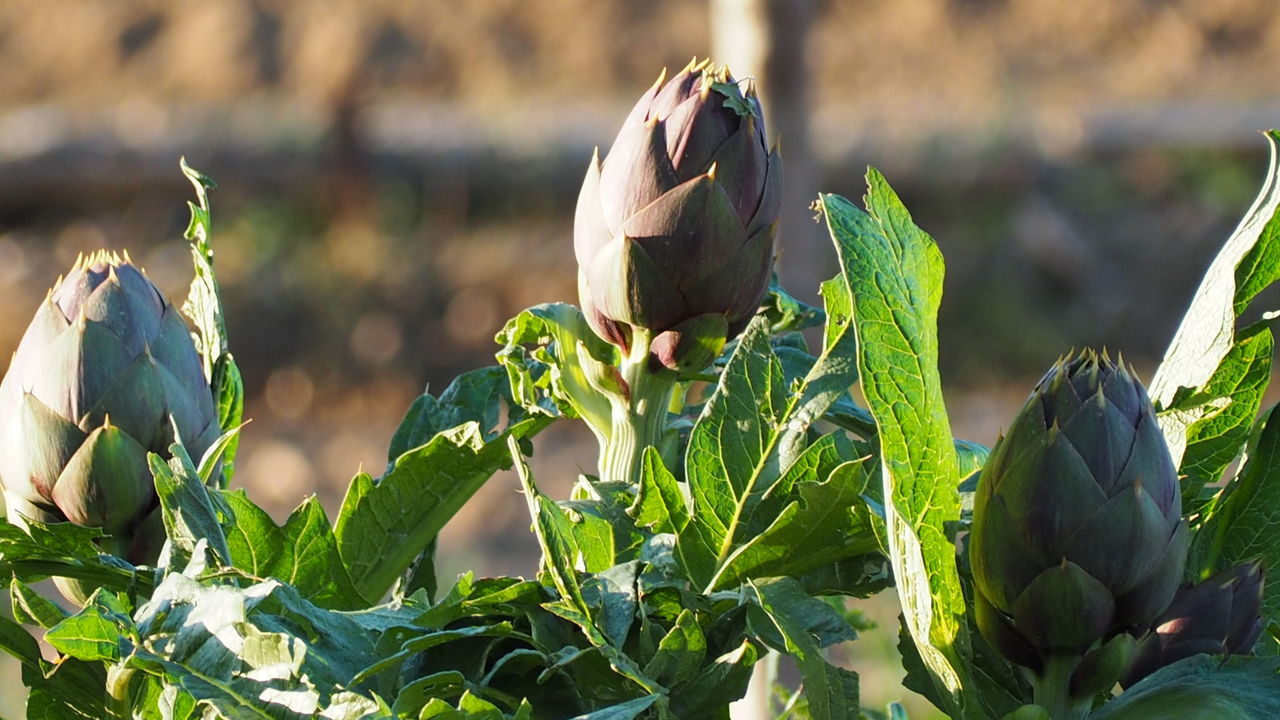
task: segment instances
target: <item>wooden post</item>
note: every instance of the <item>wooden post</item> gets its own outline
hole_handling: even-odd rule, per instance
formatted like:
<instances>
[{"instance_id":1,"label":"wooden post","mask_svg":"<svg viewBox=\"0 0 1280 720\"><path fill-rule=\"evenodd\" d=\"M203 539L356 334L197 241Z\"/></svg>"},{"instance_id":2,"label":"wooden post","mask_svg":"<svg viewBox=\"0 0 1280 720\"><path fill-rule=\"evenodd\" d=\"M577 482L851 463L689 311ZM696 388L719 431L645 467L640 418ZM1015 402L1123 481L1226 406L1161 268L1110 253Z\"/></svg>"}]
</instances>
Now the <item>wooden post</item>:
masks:
<instances>
[{"instance_id":1,"label":"wooden post","mask_svg":"<svg viewBox=\"0 0 1280 720\"><path fill-rule=\"evenodd\" d=\"M813 222L813 213L809 208L818 193L818 167L811 144L810 119L811 112L810 73L808 65L808 35L821 4L821 0L710 0L713 60L728 64L738 78L756 76L770 136L781 141L784 170L784 194L778 243L781 253L778 265L781 280L790 292L807 299L817 298L817 283L836 273L835 252L820 226Z\"/></svg>"}]
</instances>

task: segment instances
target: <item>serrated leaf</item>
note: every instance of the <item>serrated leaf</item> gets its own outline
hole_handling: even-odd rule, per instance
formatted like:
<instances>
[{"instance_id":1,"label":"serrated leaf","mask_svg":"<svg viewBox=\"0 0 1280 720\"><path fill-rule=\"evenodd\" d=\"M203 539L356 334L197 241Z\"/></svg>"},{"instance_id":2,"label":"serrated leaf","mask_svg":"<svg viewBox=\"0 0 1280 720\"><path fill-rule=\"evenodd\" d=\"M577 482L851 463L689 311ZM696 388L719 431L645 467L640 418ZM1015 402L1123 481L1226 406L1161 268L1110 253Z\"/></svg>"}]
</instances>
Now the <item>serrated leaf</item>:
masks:
<instances>
[{"instance_id":1,"label":"serrated leaf","mask_svg":"<svg viewBox=\"0 0 1280 720\"><path fill-rule=\"evenodd\" d=\"M155 584L155 574L149 570L136 568L122 559L100 553L94 541L105 536L100 529L83 527L68 523L46 524L27 519L25 530L0 517L0 572L26 582L32 582L53 576L77 578L97 586L119 591L148 593Z\"/></svg>"},{"instance_id":2,"label":"serrated leaf","mask_svg":"<svg viewBox=\"0 0 1280 720\"><path fill-rule=\"evenodd\" d=\"M647 528L655 533L678 533L684 530L689 521L688 502L680 485L664 463L657 448L650 446L643 450L639 488L635 501L629 511L638 526Z\"/></svg>"},{"instance_id":3,"label":"serrated leaf","mask_svg":"<svg viewBox=\"0 0 1280 720\"><path fill-rule=\"evenodd\" d=\"M822 195L819 202L838 252L854 309L859 367L864 397L877 423L889 548L900 599L911 626L911 634L946 702L944 709L956 717L966 716L968 701L964 694L969 656L968 632L963 620L966 610L955 561L955 550L945 528L960 518L958 461L945 409L938 370L937 313L942 294L943 260L936 243L913 222L911 217L882 175L873 168L867 173L866 213L839 196Z\"/></svg>"},{"instance_id":4,"label":"serrated leaf","mask_svg":"<svg viewBox=\"0 0 1280 720\"><path fill-rule=\"evenodd\" d=\"M773 518L773 522L734 551L726 560L710 584L711 589L731 588L749 578L784 574L800 576L818 568L836 563L840 559L876 551L877 543L871 528L860 521L852 509L858 503L867 478L859 463L847 462L837 467L822 481L807 480L796 484L788 495L794 498Z\"/></svg>"},{"instance_id":5,"label":"serrated leaf","mask_svg":"<svg viewBox=\"0 0 1280 720\"><path fill-rule=\"evenodd\" d=\"M1223 368L1223 364L1238 341L1235 330L1238 319L1256 295L1280 277L1280 263L1272 261L1280 252L1280 220L1276 217L1280 202L1280 166L1277 162L1277 144L1280 134L1274 129L1267 134L1270 147L1271 161L1266 180L1255 202L1210 265L1149 387L1150 396L1160 409L1158 418L1176 465L1180 467L1198 462L1198 457L1183 458L1196 437L1191 430L1204 419L1221 413L1225 402L1236 400L1235 394L1221 395L1242 382L1247 365ZM1205 392L1212 382L1220 385L1214 392ZM1216 448L1204 448L1212 453Z\"/></svg>"},{"instance_id":6,"label":"serrated leaf","mask_svg":"<svg viewBox=\"0 0 1280 720\"><path fill-rule=\"evenodd\" d=\"M220 478L216 480L217 487L225 488L234 474L234 463L239 444L239 430L244 420L244 382L237 364L231 352L224 352L215 360L210 384L214 395L215 408L223 435L219 439L214 456L220 458ZM207 484L212 481L212 464L207 472L202 458L201 476Z\"/></svg>"},{"instance_id":7,"label":"serrated leaf","mask_svg":"<svg viewBox=\"0 0 1280 720\"><path fill-rule=\"evenodd\" d=\"M511 414L507 424L514 424L524 418L524 409L516 404L510 394L510 386L505 369L497 365L470 371L457 376L438 397L426 392L415 401L397 428L389 445L388 462L392 463L403 454L428 442L437 434L472 421L476 422L486 440L491 440L500 432L499 423L506 408Z\"/></svg>"},{"instance_id":8,"label":"serrated leaf","mask_svg":"<svg viewBox=\"0 0 1280 720\"><path fill-rule=\"evenodd\" d=\"M356 590L339 553L336 539L323 509L315 496L309 497L293 511L283 526L277 526L266 512L251 502L242 490L220 493L235 519L225 530L232 565L259 579L275 578L293 586L307 599L323 607L342 610L353 610L365 607L369 604Z\"/></svg>"},{"instance_id":9,"label":"serrated leaf","mask_svg":"<svg viewBox=\"0 0 1280 720\"><path fill-rule=\"evenodd\" d=\"M149 601L136 612L137 641L126 662L131 668L159 676L226 718L362 718L379 707L376 702L344 688L358 670L373 661L374 642L366 629L345 614L324 610L304 600L291 588L272 580L241 588L216 577L202 582L175 572L167 576Z\"/></svg>"},{"instance_id":10,"label":"serrated leaf","mask_svg":"<svg viewBox=\"0 0 1280 720\"><path fill-rule=\"evenodd\" d=\"M1179 718L1187 720L1270 720L1280 715L1280 657L1260 658L1235 656L1224 661L1205 655L1197 655L1164 668L1149 676L1091 714L1089 720L1143 720L1159 718Z\"/></svg>"},{"instance_id":11,"label":"serrated leaf","mask_svg":"<svg viewBox=\"0 0 1280 720\"><path fill-rule=\"evenodd\" d=\"M25 583L14 577L10 584L10 596L14 618L20 622L41 627L47 629L57 624L68 617L68 613L59 606L38 593Z\"/></svg>"},{"instance_id":12,"label":"serrated leaf","mask_svg":"<svg viewBox=\"0 0 1280 720\"><path fill-rule=\"evenodd\" d=\"M562 303L535 305L512 318L497 335L496 342L504 347L495 356L508 373L511 392L517 403L530 413L557 416L582 417L598 433L609 427L611 410L608 397L592 384L606 379L617 360L617 350L594 334L578 307Z\"/></svg>"},{"instance_id":13,"label":"serrated leaf","mask_svg":"<svg viewBox=\"0 0 1280 720\"><path fill-rule=\"evenodd\" d=\"M435 435L426 443L401 455L379 482L364 473L357 475L348 489L334 526L340 554L361 597L380 598L436 537L443 526L496 471L511 467L506 439L516 440L532 436L550 422L550 417L531 417L520 421L487 442L479 424L473 421Z\"/></svg>"},{"instance_id":14,"label":"serrated leaf","mask_svg":"<svg viewBox=\"0 0 1280 720\"><path fill-rule=\"evenodd\" d=\"M1277 413L1277 406L1273 406L1259 419L1243 466L1197 534L1189 555L1188 572L1198 572L1200 580L1233 565L1261 558L1267 568L1280 567L1280 417ZM1280 618L1280 583L1266 583L1262 613L1264 618ZM1264 644L1275 641L1263 639Z\"/></svg>"},{"instance_id":15,"label":"serrated leaf","mask_svg":"<svg viewBox=\"0 0 1280 720\"><path fill-rule=\"evenodd\" d=\"M729 579L719 580L733 554L766 526L754 517L757 509L793 465L803 457L809 445L808 431L830 406L846 394L858 375L852 356L854 340L847 299L828 289L824 349L804 375L789 382L783 367L771 346L767 320L759 315L740 338L712 396L706 404L691 433L685 460L685 471L693 506L690 523L680 534L676 551L690 576L707 590L727 586ZM801 499L791 492L794 480L765 503L775 511ZM838 546L842 528L827 522L813 530L827 533L830 544ZM745 574L734 570L733 581L745 579Z\"/></svg>"},{"instance_id":16,"label":"serrated leaf","mask_svg":"<svg viewBox=\"0 0 1280 720\"><path fill-rule=\"evenodd\" d=\"M570 720L633 720L641 715L645 711L654 705L659 698L655 695L649 695L618 704L610 707L586 713L576 716Z\"/></svg>"},{"instance_id":17,"label":"serrated leaf","mask_svg":"<svg viewBox=\"0 0 1280 720\"><path fill-rule=\"evenodd\" d=\"M761 305L760 312L770 320L770 332L775 335L786 332L798 331L822 325L825 321L826 316L822 309L807 304L788 293L779 283L775 273L771 280L767 293Z\"/></svg>"},{"instance_id":18,"label":"serrated leaf","mask_svg":"<svg viewBox=\"0 0 1280 720\"><path fill-rule=\"evenodd\" d=\"M24 667L32 671L41 672L42 657L38 642L24 627L0 613L0 649L17 659Z\"/></svg>"},{"instance_id":19,"label":"serrated leaf","mask_svg":"<svg viewBox=\"0 0 1280 720\"><path fill-rule=\"evenodd\" d=\"M681 612L672 628L660 641L655 654L645 667L645 673L666 686L670 687L692 675L700 666L707 651L707 642L693 612L687 608Z\"/></svg>"},{"instance_id":20,"label":"serrated leaf","mask_svg":"<svg viewBox=\"0 0 1280 720\"><path fill-rule=\"evenodd\" d=\"M198 203L187 203L192 215L184 236L190 243L194 275L182 312L194 323L196 330L192 338L211 389L220 429L225 433L239 427L243 421L244 385L239 369L229 350L229 342L220 290L213 267L214 254L210 243L211 227L211 214L208 191L217 185L212 179L187 165L185 157L180 159L180 169L194 187ZM238 445L238 436L233 436L224 450L220 486L224 487L234 473L234 461Z\"/></svg>"},{"instance_id":21,"label":"serrated leaf","mask_svg":"<svg viewBox=\"0 0 1280 720\"><path fill-rule=\"evenodd\" d=\"M717 717L732 702L744 696L753 667L758 658L757 648L748 640L743 640L737 647L717 657L710 664L705 664L700 672L689 678L685 685L690 691L673 695L670 700L671 712L675 717Z\"/></svg>"},{"instance_id":22,"label":"serrated leaf","mask_svg":"<svg viewBox=\"0 0 1280 720\"><path fill-rule=\"evenodd\" d=\"M26 717L30 720L100 720L109 716L104 704L106 673L103 664L98 662L89 663L72 658L63 658L47 676L42 673L24 668L23 679L30 689L26 705Z\"/></svg>"},{"instance_id":23,"label":"serrated leaf","mask_svg":"<svg viewBox=\"0 0 1280 720\"><path fill-rule=\"evenodd\" d=\"M136 638L136 631L128 610L119 598L107 591L98 590L80 612L63 620L45 633L45 641L62 653L81 660L90 661L117 662L129 653Z\"/></svg>"},{"instance_id":24,"label":"serrated leaf","mask_svg":"<svg viewBox=\"0 0 1280 720\"><path fill-rule=\"evenodd\" d=\"M784 640L786 651L794 658L802 675L808 708L814 720L858 720L861 714L857 673L829 664L821 654L821 644L853 639L853 631L831 607L808 596L796 580L789 578L776 578L751 583L756 601Z\"/></svg>"},{"instance_id":25,"label":"serrated leaf","mask_svg":"<svg viewBox=\"0 0 1280 720\"><path fill-rule=\"evenodd\" d=\"M148 453L148 460L161 506L161 512L170 546L171 558L170 567L184 566L202 540L221 564L229 564L231 556L223 529L223 521L228 519L216 498L202 482L184 447L177 442L170 446L171 459L167 463L156 453Z\"/></svg>"}]
</instances>

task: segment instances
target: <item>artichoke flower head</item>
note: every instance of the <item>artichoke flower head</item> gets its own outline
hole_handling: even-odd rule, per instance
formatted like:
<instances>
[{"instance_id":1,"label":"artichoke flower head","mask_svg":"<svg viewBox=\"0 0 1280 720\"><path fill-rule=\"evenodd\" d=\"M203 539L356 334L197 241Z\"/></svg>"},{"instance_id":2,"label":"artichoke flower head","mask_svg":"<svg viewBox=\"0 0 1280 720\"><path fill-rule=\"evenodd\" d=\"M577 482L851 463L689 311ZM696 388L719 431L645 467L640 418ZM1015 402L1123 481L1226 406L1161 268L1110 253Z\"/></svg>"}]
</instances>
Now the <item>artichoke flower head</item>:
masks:
<instances>
[{"instance_id":1,"label":"artichoke flower head","mask_svg":"<svg viewBox=\"0 0 1280 720\"><path fill-rule=\"evenodd\" d=\"M1260 613L1263 600L1264 576L1260 562L1255 561L1228 568L1198 583L1185 585L1179 588L1172 602L1160 617L1153 632L1138 645L1132 662L1121 682L1124 687L1132 686L1148 675L1179 660L1199 654L1226 655L1250 653L1264 629Z\"/></svg>"},{"instance_id":2,"label":"artichoke flower head","mask_svg":"<svg viewBox=\"0 0 1280 720\"><path fill-rule=\"evenodd\" d=\"M1098 671L1097 662L1107 665L1099 683L1109 687L1127 663L1135 638L1142 636L1169 604L1182 577L1188 541L1176 472L1145 390L1123 363L1089 351L1060 360L1041 380L1003 438L999 440L980 476L970 543L978 626L986 639L1012 661L1039 672L1048 656L1086 656L1080 672Z\"/></svg>"},{"instance_id":3,"label":"artichoke flower head","mask_svg":"<svg viewBox=\"0 0 1280 720\"><path fill-rule=\"evenodd\" d=\"M158 503L146 458L149 451L167 457L176 430L192 457L198 459L220 434L212 394L188 330L177 310L128 258L101 252L79 258L70 272L48 293L23 337L0 386L0 474L10 521L68 522L103 528L111 537L111 548L135 564L154 561L164 537L156 510Z\"/></svg>"},{"instance_id":4,"label":"artichoke flower head","mask_svg":"<svg viewBox=\"0 0 1280 720\"><path fill-rule=\"evenodd\" d=\"M664 74L636 103L603 163L597 154L592 160L579 196L575 219L575 253L579 268L579 296L587 320L598 335L627 351L638 329L651 338L653 359L676 370L709 362L705 346L718 347L744 329L758 307L771 275L781 194L780 152L766 144L762 113L752 81L737 82L726 68L696 61L668 80Z\"/></svg>"}]
</instances>

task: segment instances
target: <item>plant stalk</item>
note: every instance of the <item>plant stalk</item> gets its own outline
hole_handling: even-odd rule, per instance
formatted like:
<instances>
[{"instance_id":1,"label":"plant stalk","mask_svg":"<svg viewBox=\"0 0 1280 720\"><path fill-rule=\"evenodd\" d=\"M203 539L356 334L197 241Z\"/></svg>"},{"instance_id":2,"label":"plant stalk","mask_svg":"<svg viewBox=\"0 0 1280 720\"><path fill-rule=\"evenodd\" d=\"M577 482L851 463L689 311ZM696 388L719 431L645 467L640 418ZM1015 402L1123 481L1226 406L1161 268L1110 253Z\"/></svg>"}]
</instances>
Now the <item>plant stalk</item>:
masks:
<instances>
[{"instance_id":1,"label":"plant stalk","mask_svg":"<svg viewBox=\"0 0 1280 720\"><path fill-rule=\"evenodd\" d=\"M1073 654L1052 654L1046 658L1043 673L1032 678L1034 690L1034 703L1044 708L1053 720L1082 720L1088 716L1092 706L1092 697L1080 699L1073 698L1070 692L1070 680L1081 660L1080 656Z\"/></svg>"},{"instance_id":2,"label":"plant stalk","mask_svg":"<svg viewBox=\"0 0 1280 720\"><path fill-rule=\"evenodd\" d=\"M662 369L655 370L650 367L649 354L651 336L638 328L633 336L630 351L623 359L619 370L628 393L608 396L612 407L610 432L601 452L599 471L601 481L635 484L639 481L642 456L645 448L651 446L660 447L665 430L668 408L677 380L675 374Z\"/></svg>"}]
</instances>

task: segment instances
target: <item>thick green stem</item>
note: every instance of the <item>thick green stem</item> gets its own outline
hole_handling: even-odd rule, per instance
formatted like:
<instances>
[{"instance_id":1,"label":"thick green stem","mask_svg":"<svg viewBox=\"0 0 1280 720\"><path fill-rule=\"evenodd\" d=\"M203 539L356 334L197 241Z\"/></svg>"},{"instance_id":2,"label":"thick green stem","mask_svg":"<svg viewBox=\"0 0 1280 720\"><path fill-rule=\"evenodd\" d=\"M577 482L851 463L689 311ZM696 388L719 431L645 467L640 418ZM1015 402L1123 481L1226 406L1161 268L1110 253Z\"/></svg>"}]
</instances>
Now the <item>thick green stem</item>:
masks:
<instances>
[{"instance_id":1,"label":"thick green stem","mask_svg":"<svg viewBox=\"0 0 1280 720\"><path fill-rule=\"evenodd\" d=\"M649 365L649 349L651 338L646 334L635 332L630 353L623 359L619 372L628 389L628 394L609 396L612 407L610 433L601 450L600 465L600 480L608 482L638 483L643 451L648 446L660 446L666 426L667 411L676 382L675 374L662 369L655 372Z\"/></svg>"},{"instance_id":2,"label":"thick green stem","mask_svg":"<svg viewBox=\"0 0 1280 720\"><path fill-rule=\"evenodd\" d=\"M1047 656L1043 672L1038 676L1031 678L1034 689L1034 702L1048 711L1052 720L1081 720L1087 717L1092 705L1092 698L1074 699L1070 692L1070 679L1082 659L1076 654L1054 655Z\"/></svg>"}]
</instances>

